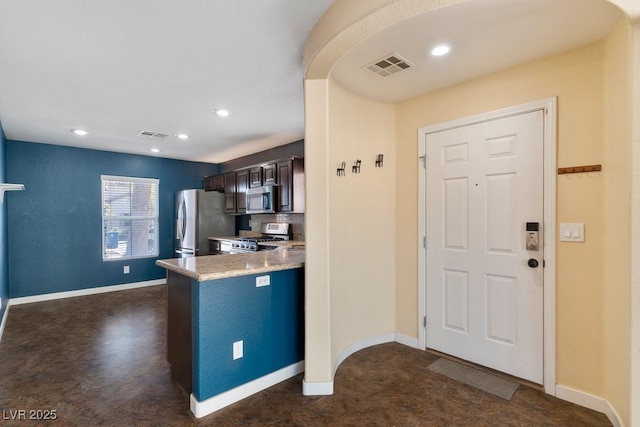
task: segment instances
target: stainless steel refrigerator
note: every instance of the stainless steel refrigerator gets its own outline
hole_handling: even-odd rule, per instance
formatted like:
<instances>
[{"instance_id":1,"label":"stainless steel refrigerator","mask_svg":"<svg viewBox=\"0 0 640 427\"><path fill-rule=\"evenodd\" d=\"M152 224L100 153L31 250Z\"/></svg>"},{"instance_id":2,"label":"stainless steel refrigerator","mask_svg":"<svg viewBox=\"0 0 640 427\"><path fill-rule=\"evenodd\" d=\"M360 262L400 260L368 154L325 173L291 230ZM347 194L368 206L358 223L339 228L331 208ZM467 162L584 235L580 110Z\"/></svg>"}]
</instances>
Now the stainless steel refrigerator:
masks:
<instances>
[{"instance_id":1,"label":"stainless steel refrigerator","mask_svg":"<svg viewBox=\"0 0 640 427\"><path fill-rule=\"evenodd\" d=\"M224 214L224 193L208 192L198 189L191 189L178 192L176 196L176 234L175 249L176 257L180 258L205 255L209 255L208 237L234 236L235 232L235 217Z\"/></svg>"}]
</instances>

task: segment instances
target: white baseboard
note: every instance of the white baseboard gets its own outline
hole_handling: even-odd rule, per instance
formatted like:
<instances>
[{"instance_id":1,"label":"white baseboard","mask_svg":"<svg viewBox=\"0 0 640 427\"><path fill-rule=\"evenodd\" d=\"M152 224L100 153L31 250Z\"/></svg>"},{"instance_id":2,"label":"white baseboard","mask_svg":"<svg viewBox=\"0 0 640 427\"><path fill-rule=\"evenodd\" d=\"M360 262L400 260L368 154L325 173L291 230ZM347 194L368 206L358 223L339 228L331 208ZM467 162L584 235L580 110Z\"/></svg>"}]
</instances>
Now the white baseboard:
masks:
<instances>
[{"instance_id":1,"label":"white baseboard","mask_svg":"<svg viewBox=\"0 0 640 427\"><path fill-rule=\"evenodd\" d=\"M624 425L620 416L615 409L610 403L609 401L605 400L606 406L605 404L605 409L604 413L608 418L614 427L623 427Z\"/></svg>"},{"instance_id":2,"label":"white baseboard","mask_svg":"<svg viewBox=\"0 0 640 427\"><path fill-rule=\"evenodd\" d=\"M601 397L565 386L560 385L556 385L556 397L563 400L591 409L606 415L614 427L622 427L623 425L621 418L613 406L605 399Z\"/></svg>"},{"instance_id":3,"label":"white baseboard","mask_svg":"<svg viewBox=\"0 0 640 427\"><path fill-rule=\"evenodd\" d=\"M424 348L420 348L418 338L413 338L403 334L399 333L395 333L394 336L394 341L400 344L417 349L421 350L425 350Z\"/></svg>"},{"instance_id":4,"label":"white baseboard","mask_svg":"<svg viewBox=\"0 0 640 427\"><path fill-rule=\"evenodd\" d=\"M31 296L12 298L9 301L8 306L60 299L104 293L139 288L143 287L160 285L166 283L166 279L157 279L147 281L116 285L97 287L78 290L44 294Z\"/></svg>"},{"instance_id":5,"label":"white baseboard","mask_svg":"<svg viewBox=\"0 0 640 427\"><path fill-rule=\"evenodd\" d=\"M353 343L342 350L338 355L334 363L333 372L333 376L335 376L335 373L342 362L351 355L365 348L380 344L392 342L394 341L394 333L388 333L367 338L357 342Z\"/></svg>"},{"instance_id":6,"label":"white baseboard","mask_svg":"<svg viewBox=\"0 0 640 427\"><path fill-rule=\"evenodd\" d=\"M290 365L277 371L252 381L200 402L195 398L193 394L190 395L190 408L195 417L199 418L203 417L252 395L274 385L293 377L304 371L304 360L295 364Z\"/></svg>"},{"instance_id":7,"label":"white baseboard","mask_svg":"<svg viewBox=\"0 0 640 427\"><path fill-rule=\"evenodd\" d=\"M365 348L380 344L386 343L394 341L394 333L388 333L367 338L363 340L353 343L342 350L338 355L334 363L332 378L335 377L335 373L341 363L351 355ZM308 396L315 395L333 395L333 379L332 381L324 382L307 382L303 379L303 394Z\"/></svg>"},{"instance_id":8,"label":"white baseboard","mask_svg":"<svg viewBox=\"0 0 640 427\"><path fill-rule=\"evenodd\" d=\"M5 308L4 314L0 323L0 342L1 342L7 319L9 310L9 305L8 302Z\"/></svg>"},{"instance_id":9,"label":"white baseboard","mask_svg":"<svg viewBox=\"0 0 640 427\"><path fill-rule=\"evenodd\" d=\"M321 396L332 395L334 391L334 385L333 381L325 382L308 382L303 378L303 395L308 396Z\"/></svg>"},{"instance_id":10,"label":"white baseboard","mask_svg":"<svg viewBox=\"0 0 640 427\"><path fill-rule=\"evenodd\" d=\"M415 348L419 348L418 340L399 333L388 333L367 338L352 344L343 349L338 355L334 363L333 372L333 377L335 377L335 373L342 362L351 355L361 350L375 345L392 342L395 342ZM333 395L333 381L327 382L307 382L303 379L303 395Z\"/></svg>"}]
</instances>

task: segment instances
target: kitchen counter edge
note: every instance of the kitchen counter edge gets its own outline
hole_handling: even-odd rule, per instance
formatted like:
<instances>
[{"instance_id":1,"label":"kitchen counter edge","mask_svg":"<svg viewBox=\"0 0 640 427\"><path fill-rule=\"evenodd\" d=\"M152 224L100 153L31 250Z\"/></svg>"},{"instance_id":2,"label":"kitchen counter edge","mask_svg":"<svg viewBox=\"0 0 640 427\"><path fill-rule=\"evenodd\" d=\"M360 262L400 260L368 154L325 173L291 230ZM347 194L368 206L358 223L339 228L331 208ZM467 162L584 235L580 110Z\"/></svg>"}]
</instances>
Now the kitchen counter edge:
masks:
<instances>
[{"instance_id":1,"label":"kitchen counter edge","mask_svg":"<svg viewBox=\"0 0 640 427\"><path fill-rule=\"evenodd\" d=\"M240 254L214 255L195 257L168 259L155 261L158 266L201 282L212 280L284 270L304 267L305 255L305 250L295 245L281 246L276 249Z\"/></svg>"}]
</instances>

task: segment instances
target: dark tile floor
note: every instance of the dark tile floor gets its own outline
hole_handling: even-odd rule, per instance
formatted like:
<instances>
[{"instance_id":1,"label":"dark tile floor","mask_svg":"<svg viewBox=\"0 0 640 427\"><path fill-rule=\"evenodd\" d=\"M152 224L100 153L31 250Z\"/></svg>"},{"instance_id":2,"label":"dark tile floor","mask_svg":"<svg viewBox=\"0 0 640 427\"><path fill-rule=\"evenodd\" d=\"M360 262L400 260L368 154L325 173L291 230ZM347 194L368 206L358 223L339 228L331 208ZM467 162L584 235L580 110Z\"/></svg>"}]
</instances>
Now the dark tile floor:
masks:
<instances>
[{"instance_id":1,"label":"dark tile floor","mask_svg":"<svg viewBox=\"0 0 640 427\"><path fill-rule=\"evenodd\" d=\"M584 426L611 425L603 415L548 396L536 390L520 386L511 400L507 401L436 374L424 368L438 357L394 343L381 345L363 350L349 357L336 372L334 395L305 397L301 392L302 374L202 419L195 419L189 411L188 398L171 380L165 356L165 286L146 288L11 307L0 347L0 425L75 425L80 426L103 425L175 426L190 425L404 426L434 425L515 426ZM40 423L28 419L32 416L56 416L56 421L44 420ZM24 414L27 420L11 420Z\"/></svg>"}]
</instances>

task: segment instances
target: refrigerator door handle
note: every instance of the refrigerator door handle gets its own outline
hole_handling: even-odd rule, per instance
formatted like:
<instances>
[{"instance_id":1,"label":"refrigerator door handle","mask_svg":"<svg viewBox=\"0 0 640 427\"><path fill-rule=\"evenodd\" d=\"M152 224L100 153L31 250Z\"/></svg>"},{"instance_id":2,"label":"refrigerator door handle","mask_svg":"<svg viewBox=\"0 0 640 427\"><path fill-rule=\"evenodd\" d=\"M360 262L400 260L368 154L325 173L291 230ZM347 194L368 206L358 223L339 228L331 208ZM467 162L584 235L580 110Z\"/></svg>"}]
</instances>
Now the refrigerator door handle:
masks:
<instances>
[{"instance_id":1,"label":"refrigerator door handle","mask_svg":"<svg viewBox=\"0 0 640 427\"><path fill-rule=\"evenodd\" d=\"M183 241L186 224L185 225L186 217L186 204L184 198L181 198L178 210L176 222L176 238L181 241Z\"/></svg>"},{"instance_id":2,"label":"refrigerator door handle","mask_svg":"<svg viewBox=\"0 0 640 427\"><path fill-rule=\"evenodd\" d=\"M194 251L193 250L185 249L177 249L174 251L178 254L183 255L194 255Z\"/></svg>"},{"instance_id":3,"label":"refrigerator door handle","mask_svg":"<svg viewBox=\"0 0 640 427\"><path fill-rule=\"evenodd\" d=\"M186 225L187 220L186 203L183 198L181 207L182 211L182 224L181 239L184 239L184 237L186 229L187 223Z\"/></svg>"}]
</instances>

